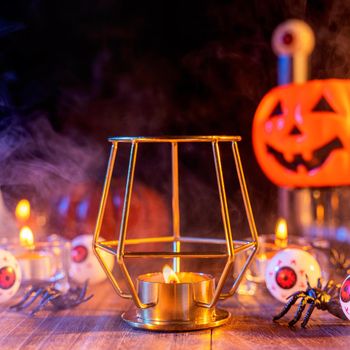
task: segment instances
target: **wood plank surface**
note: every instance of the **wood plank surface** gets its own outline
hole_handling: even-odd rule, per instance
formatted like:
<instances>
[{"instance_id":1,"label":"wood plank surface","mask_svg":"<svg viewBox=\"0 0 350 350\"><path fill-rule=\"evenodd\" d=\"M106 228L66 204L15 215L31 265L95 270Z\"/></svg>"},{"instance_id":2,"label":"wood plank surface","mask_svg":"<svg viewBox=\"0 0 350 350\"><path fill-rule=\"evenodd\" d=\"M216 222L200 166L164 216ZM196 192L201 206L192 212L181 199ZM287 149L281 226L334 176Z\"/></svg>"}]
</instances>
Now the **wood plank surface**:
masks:
<instances>
[{"instance_id":1,"label":"wood plank surface","mask_svg":"<svg viewBox=\"0 0 350 350\"><path fill-rule=\"evenodd\" d=\"M133 329L123 322L120 315L131 306L131 302L117 297L107 281L106 282L89 289L95 294L92 300L76 308L59 312L43 311L34 317L30 317L24 312L19 313L10 311L5 306L0 309L0 350L31 349L135 349L140 350L155 349L251 349L258 348L259 350L276 348L285 350L294 349L348 349L350 338L350 322L341 321L325 312L316 310L307 329L301 329L299 322L294 329L290 329L287 325L288 320L293 316L294 308L279 324L271 321L273 315L279 311L282 305L276 301L261 287L256 296L245 296L237 295L221 304L221 308L229 310L232 314L230 322L226 325L212 330L178 333L168 333L152 332Z\"/></svg>"}]
</instances>

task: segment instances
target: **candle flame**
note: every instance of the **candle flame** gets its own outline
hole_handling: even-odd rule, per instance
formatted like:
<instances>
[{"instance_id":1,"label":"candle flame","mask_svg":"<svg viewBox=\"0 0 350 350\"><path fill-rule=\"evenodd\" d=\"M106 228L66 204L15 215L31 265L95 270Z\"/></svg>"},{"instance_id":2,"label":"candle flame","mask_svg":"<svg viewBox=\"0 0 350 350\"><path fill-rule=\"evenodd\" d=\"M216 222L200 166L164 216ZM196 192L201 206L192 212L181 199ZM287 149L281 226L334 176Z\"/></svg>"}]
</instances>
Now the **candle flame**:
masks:
<instances>
[{"instance_id":1,"label":"candle flame","mask_svg":"<svg viewBox=\"0 0 350 350\"><path fill-rule=\"evenodd\" d=\"M33 246L34 242L34 238L32 230L27 226L24 226L20 231L20 244L25 247L28 247Z\"/></svg>"},{"instance_id":2,"label":"candle flame","mask_svg":"<svg viewBox=\"0 0 350 350\"><path fill-rule=\"evenodd\" d=\"M27 199L21 199L18 203L15 210L15 214L17 219L21 221L26 221L29 219L30 215L31 208L30 203Z\"/></svg>"},{"instance_id":3,"label":"candle flame","mask_svg":"<svg viewBox=\"0 0 350 350\"><path fill-rule=\"evenodd\" d=\"M280 248L284 248L287 246L288 240L288 234L287 223L285 219L283 218L279 218L276 225L275 236L275 244Z\"/></svg>"},{"instance_id":4,"label":"candle flame","mask_svg":"<svg viewBox=\"0 0 350 350\"><path fill-rule=\"evenodd\" d=\"M180 283L179 277L177 275L169 265L165 265L163 268L163 275L165 283Z\"/></svg>"}]
</instances>

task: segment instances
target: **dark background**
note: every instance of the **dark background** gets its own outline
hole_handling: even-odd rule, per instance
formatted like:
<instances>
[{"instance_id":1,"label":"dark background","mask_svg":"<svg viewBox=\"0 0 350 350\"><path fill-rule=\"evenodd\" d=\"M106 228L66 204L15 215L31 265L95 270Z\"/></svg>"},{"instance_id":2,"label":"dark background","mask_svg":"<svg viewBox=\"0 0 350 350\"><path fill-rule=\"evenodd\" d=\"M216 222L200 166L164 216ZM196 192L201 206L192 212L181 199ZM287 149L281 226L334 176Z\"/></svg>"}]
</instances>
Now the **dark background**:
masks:
<instances>
[{"instance_id":1,"label":"dark background","mask_svg":"<svg viewBox=\"0 0 350 350\"><path fill-rule=\"evenodd\" d=\"M270 231L275 223L277 203L277 190L266 178L257 165L251 146L251 128L254 112L262 96L276 84L276 59L270 47L271 34L277 25L289 18L305 19L315 30L316 46L311 63L311 78L344 77L349 76L350 38L350 1L260 1L175 1L49 0L0 1L0 95L1 137L6 136L13 119L22 136L29 130L29 135L37 135L36 121L44 117L52 125L51 136L75 135L75 146L102 145L103 155L108 155L105 139L109 136L132 135L238 134L243 136L241 151L257 223L260 231ZM15 154L2 153L2 187L12 174L15 161L30 156L17 150ZM102 157L102 170L96 171L95 178L102 179L106 159ZM193 171L201 172L201 164L192 164ZM40 146L39 159L47 159L40 153L47 146ZM11 163L11 170L3 171ZM12 185L22 181L14 180Z\"/></svg>"}]
</instances>

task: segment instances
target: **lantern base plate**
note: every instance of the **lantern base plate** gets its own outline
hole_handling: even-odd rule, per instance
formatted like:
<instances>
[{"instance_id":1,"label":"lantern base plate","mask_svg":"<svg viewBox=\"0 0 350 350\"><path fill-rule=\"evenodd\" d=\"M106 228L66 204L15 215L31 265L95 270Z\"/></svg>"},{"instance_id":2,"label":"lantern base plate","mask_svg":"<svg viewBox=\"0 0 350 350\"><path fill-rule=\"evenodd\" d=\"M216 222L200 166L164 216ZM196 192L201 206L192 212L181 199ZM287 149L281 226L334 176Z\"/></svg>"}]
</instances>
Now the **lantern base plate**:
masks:
<instances>
[{"instance_id":1,"label":"lantern base plate","mask_svg":"<svg viewBox=\"0 0 350 350\"><path fill-rule=\"evenodd\" d=\"M199 330L207 329L217 327L222 325L229 321L231 315L228 311L220 309L215 309L215 317L209 322L203 323L192 321L183 321L185 322L177 321L152 321L146 322L139 317L138 317L136 309L131 309L125 312L121 315L122 319L132 327L154 331L173 332L179 332Z\"/></svg>"}]
</instances>

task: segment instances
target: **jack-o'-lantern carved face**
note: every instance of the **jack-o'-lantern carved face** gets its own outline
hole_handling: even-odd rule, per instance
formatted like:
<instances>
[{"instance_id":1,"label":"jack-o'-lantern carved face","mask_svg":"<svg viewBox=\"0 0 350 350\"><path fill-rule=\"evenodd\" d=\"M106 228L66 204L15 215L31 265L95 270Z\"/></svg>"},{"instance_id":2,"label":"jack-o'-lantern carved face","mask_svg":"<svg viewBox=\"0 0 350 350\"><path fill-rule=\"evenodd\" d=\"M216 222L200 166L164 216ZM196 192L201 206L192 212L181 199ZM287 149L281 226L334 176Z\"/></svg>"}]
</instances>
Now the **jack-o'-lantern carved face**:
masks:
<instances>
[{"instance_id":1,"label":"jack-o'-lantern carved face","mask_svg":"<svg viewBox=\"0 0 350 350\"><path fill-rule=\"evenodd\" d=\"M253 125L253 145L258 162L269 179L277 185L289 187L312 187L346 185L350 185L350 80L340 80L332 79L309 81L303 84L292 84L274 88L263 98L255 114Z\"/></svg>"}]
</instances>

